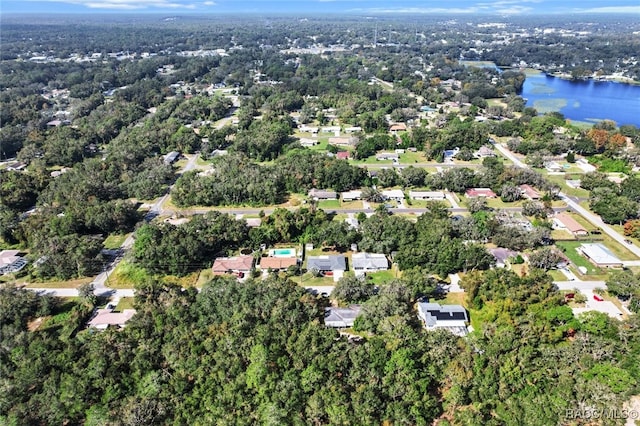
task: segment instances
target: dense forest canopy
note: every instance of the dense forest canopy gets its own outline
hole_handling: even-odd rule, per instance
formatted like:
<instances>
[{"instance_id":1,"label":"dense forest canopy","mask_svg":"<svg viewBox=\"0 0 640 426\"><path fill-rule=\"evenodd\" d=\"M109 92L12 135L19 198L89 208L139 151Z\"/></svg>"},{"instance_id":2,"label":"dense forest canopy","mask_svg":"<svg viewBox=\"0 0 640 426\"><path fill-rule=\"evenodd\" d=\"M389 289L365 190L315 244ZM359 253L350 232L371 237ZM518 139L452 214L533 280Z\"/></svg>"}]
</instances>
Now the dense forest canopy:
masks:
<instances>
[{"instance_id":1,"label":"dense forest canopy","mask_svg":"<svg viewBox=\"0 0 640 426\"><path fill-rule=\"evenodd\" d=\"M566 422L566 410L582 408L598 409L619 407L637 389L640 377L640 328L637 317L621 323L594 312L575 318L546 275L536 272L522 279L507 271L495 271L471 275L463 281L474 314L491 320L475 336L464 340L446 332L425 332L420 325L403 284L396 284L365 302L359 328L371 330L365 339L353 343L321 323L326 299L314 297L290 281L275 278L239 283L234 278L216 278L199 292L150 281L136 290L136 315L122 331L91 332L82 328L93 307L90 298L64 304L20 289L0 289L0 325L4 341L0 353L0 380L6 391L0 399L0 417L9 424L113 423L130 425L203 422L225 424L431 424L435 418L470 425L518 424L545 425ZM27 325L37 316L55 315L36 332L27 331Z\"/></svg>"}]
</instances>

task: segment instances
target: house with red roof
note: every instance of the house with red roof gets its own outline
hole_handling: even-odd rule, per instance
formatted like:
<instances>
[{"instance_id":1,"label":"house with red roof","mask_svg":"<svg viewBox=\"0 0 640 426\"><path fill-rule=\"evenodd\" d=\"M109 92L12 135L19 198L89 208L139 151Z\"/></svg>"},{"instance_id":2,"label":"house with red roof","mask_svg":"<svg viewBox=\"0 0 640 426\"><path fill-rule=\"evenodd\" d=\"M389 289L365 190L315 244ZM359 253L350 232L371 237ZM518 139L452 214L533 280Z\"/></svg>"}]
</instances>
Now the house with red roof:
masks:
<instances>
[{"instance_id":1,"label":"house with red roof","mask_svg":"<svg viewBox=\"0 0 640 426\"><path fill-rule=\"evenodd\" d=\"M476 198L480 197L489 198L496 198L497 196L491 189L487 188L471 188L466 190L465 195L468 198Z\"/></svg>"}]
</instances>

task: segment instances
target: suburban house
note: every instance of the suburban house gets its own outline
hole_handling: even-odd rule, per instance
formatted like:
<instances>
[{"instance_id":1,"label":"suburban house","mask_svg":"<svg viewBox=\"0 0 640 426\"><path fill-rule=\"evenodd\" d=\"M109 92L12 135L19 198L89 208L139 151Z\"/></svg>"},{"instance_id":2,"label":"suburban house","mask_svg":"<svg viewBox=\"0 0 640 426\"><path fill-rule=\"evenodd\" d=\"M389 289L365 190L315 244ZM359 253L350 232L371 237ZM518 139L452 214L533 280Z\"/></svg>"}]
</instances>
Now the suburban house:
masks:
<instances>
[{"instance_id":1,"label":"suburban house","mask_svg":"<svg viewBox=\"0 0 640 426\"><path fill-rule=\"evenodd\" d=\"M315 189L316 188L309 190L308 196L313 199L322 200L337 199L338 196L336 192L332 191Z\"/></svg>"},{"instance_id":2,"label":"suburban house","mask_svg":"<svg viewBox=\"0 0 640 426\"><path fill-rule=\"evenodd\" d=\"M476 198L480 197L489 198L496 198L497 196L491 189L487 188L471 188L466 190L465 195L468 198Z\"/></svg>"},{"instance_id":3,"label":"suburban house","mask_svg":"<svg viewBox=\"0 0 640 426\"><path fill-rule=\"evenodd\" d=\"M596 266L606 268L619 268L623 266L622 261L613 254L607 247L600 243L586 243L577 248L576 250L583 254L588 260Z\"/></svg>"},{"instance_id":4,"label":"suburban house","mask_svg":"<svg viewBox=\"0 0 640 426\"><path fill-rule=\"evenodd\" d=\"M362 274L366 272L372 272L388 270L389 266L387 258L384 254L361 252L352 254L352 268L358 276L359 271Z\"/></svg>"},{"instance_id":5,"label":"suburban house","mask_svg":"<svg viewBox=\"0 0 640 426\"><path fill-rule=\"evenodd\" d=\"M261 218L247 218L245 219L244 219L247 225L247 227L252 228L258 227L261 226L262 220Z\"/></svg>"},{"instance_id":6,"label":"suburban house","mask_svg":"<svg viewBox=\"0 0 640 426\"><path fill-rule=\"evenodd\" d=\"M362 191L360 190L352 190L350 191L342 192L341 195L343 201L349 201L358 200L360 199L362 195Z\"/></svg>"},{"instance_id":7,"label":"suburban house","mask_svg":"<svg viewBox=\"0 0 640 426\"><path fill-rule=\"evenodd\" d=\"M245 274L251 271L254 260L253 256L245 255L230 257L220 257L215 259L212 269L213 275L230 274L237 274L241 273Z\"/></svg>"},{"instance_id":8,"label":"suburban house","mask_svg":"<svg viewBox=\"0 0 640 426\"><path fill-rule=\"evenodd\" d=\"M385 190L381 191L381 195L387 200L392 200L399 201L404 200L404 193L402 190L398 189L394 189L392 190Z\"/></svg>"},{"instance_id":9,"label":"suburban house","mask_svg":"<svg viewBox=\"0 0 640 426\"><path fill-rule=\"evenodd\" d=\"M538 200L542 197L540 195L534 188L527 184L523 184L519 186L522 196L530 200Z\"/></svg>"},{"instance_id":10,"label":"suburban house","mask_svg":"<svg viewBox=\"0 0 640 426\"><path fill-rule=\"evenodd\" d=\"M291 266L296 266L299 260L295 257L261 257L260 260L260 269L265 270L271 269L272 270L285 270Z\"/></svg>"},{"instance_id":11,"label":"suburban house","mask_svg":"<svg viewBox=\"0 0 640 426\"><path fill-rule=\"evenodd\" d=\"M361 309L360 305L351 305L345 308L335 307L329 307L325 308L324 320L325 326L335 328L348 328L353 326L356 318L359 314Z\"/></svg>"},{"instance_id":12,"label":"suburban house","mask_svg":"<svg viewBox=\"0 0 640 426\"><path fill-rule=\"evenodd\" d=\"M0 273L1 275L17 272L21 270L28 263L27 260L20 256L18 250L4 250L0 252Z\"/></svg>"},{"instance_id":13,"label":"suburban house","mask_svg":"<svg viewBox=\"0 0 640 426\"><path fill-rule=\"evenodd\" d=\"M312 147L318 144L318 143L317 139L304 138L300 138L300 145L304 147Z\"/></svg>"},{"instance_id":14,"label":"suburban house","mask_svg":"<svg viewBox=\"0 0 640 426\"><path fill-rule=\"evenodd\" d=\"M479 158L497 157L494 151L490 148L485 145L481 147L474 153L474 157Z\"/></svg>"},{"instance_id":15,"label":"suburban house","mask_svg":"<svg viewBox=\"0 0 640 426\"><path fill-rule=\"evenodd\" d=\"M402 123L395 123L397 124L393 124L390 128L390 132L395 133L399 132L408 130L406 124Z\"/></svg>"},{"instance_id":16,"label":"suburban house","mask_svg":"<svg viewBox=\"0 0 640 426\"><path fill-rule=\"evenodd\" d=\"M335 154L335 155L337 159L339 159L346 160L350 158L350 152L348 151L340 151Z\"/></svg>"},{"instance_id":17,"label":"suburban house","mask_svg":"<svg viewBox=\"0 0 640 426\"><path fill-rule=\"evenodd\" d=\"M460 305L442 305L435 303L430 303L420 302L418 305L418 315L427 330L445 329L458 336L464 336L468 334L468 330L466 325L469 321L466 309Z\"/></svg>"},{"instance_id":18,"label":"suburban house","mask_svg":"<svg viewBox=\"0 0 640 426\"><path fill-rule=\"evenodd\" d=\"M303 125L299 127L299 131L302 132L314 134L317 134L319 130L319 128L317 127L311 127Z\"/></svg>"},{"instance_id":19,"label":"suburban house","mask_svg":"<svg viewBox=\"0 0 640 426\"><path fill-rule=\"evenodd\" d=\"M349 227L349 229L355 229L355 230L359 229L359 222L357 218L353 217L347 217L345 220Z\"/></svg>"},{"instance_id":20,"label":"suburban house","mask_svg":"<svg viewBox=\"0 0 640 426\"><path fill-rule=\"evenodd\" d=\"M339 134L341 129L339 126L330 126L326 127L322 127L321 130L322 133L330 133Z\"/></svg>"},{"instance_id":21,"label":"suburban house","mask_svg":"<svg viewBox=\"0 0 640 426\"><path fill-rule=\"evenodd\" d=\"M357 138L351 137L331 137L328 139L328 143L333 145L346 146L351 146L356 144L357 140Z\"/></svg>"},{"instance_id":22,"label":"suburban house","mask_svg":"<svg viewBox=\"0 0 640 426\"><path fill-rule=\"evenodd\" d=\"M445 150L444 153L444 162L452 162L454 157L458 154L459 150L457 147L451 150Z\"/></svg>"},{"instance_id":23,"label":"suburban house","mask_svg":"<svg viewBox=\"0 0 640 426\"><path fill-rule=\"evenodd\" d=\"M558 229L563 229L575 236L584 236L588 235L588 231L573 218L566 213L562 212L555 215L553 222L554 226Z\"/></svg>"},{"instance_id":24,"label":"suburban house","mask_svg":"<svg viewBox=\"0 0 640 426\"><path fill-rule=\"evenodd\" d=\"M509 259L516 257L519 254L516 252L502 247L493 248L488 250L495 259L496 261L496 267L503 268L507 267L510 264Z\"/></svg>"},{"instance_id":25,"label":"suburban house","mask_svg":"<svg viewBox=\"0 0 640 426\"><path fill-rule=\"evenodd\" d=\"M173 151L165 155L163 160L164 162L164 164L169 165L173 164L179 158L180 154L180 153L176 151Z\"/></svg>"},{"instance_id":26,"label":"suburban house","mask_svg":"<svg viewBox=\"0 0 640 426\"><path fill-rule=\"evenodd\" d=\"M380 161L387 160L398 161L399 157L397 153L387 152L382 152L377 154L376 155L376 160Z\"/></svg>"},{"instance_id":27,"label":"suburban house","mask_svg":"<svg viewBox=\"0 0 640 426\"><path fill-rule=\"evenodd\" d=\"M348 133L352 133L361 132L362 130L362 128L358 126L353 126L355 127L349 127L345 128L345 132Z\"/></svg>"},{"instance_id":28,"label":"suburban house","mask_svg":"<svg viewBox=\"0 0 640 426\"><path fill-rule=\"evenodd\" d=\"M554 161L549 161L544 164L544 168L545 167L547 171L556 173L558 172L562 172L563 170L562 166L558 163Z\"/></svg>"},{"instance_id":29,"label":"suburban house","mask_svg":"<svg viewBox=\"0 0 640 426\"><path fill-rule=\"evenodd\" d=\"M344 271L346 271L346 260L344 255L323 255L319 256L309 256L307 259L307 270L315 270L328 276L333 276L334 281L338 281L343 275Z\"/></svg>"},{"instance_id":30,"label":"suburban house","mask_svg":"<svg viewBox=\"0 0 640 426\"><path fill-rule=\"evenodd\" d=\"M440 191L409 191L409 198L413 200L441 201L446 199L445 193Z\"/></svg>"},{"instance_id":31,"label":"suburban house","mask_svg":"<svg viewBox=\"0 0 640 426\"><path fill-rule=\"evenodd\" d=\"M125 327L126 322L130 320L135 315L136 311L135 309L126 309L121 312L113 312L113 309L107 308L103 309L97 309L94 317L86 324L90 327L100 330L104 330L111 326L115 326L121 328Z\"/></svg>"}]
</instances>

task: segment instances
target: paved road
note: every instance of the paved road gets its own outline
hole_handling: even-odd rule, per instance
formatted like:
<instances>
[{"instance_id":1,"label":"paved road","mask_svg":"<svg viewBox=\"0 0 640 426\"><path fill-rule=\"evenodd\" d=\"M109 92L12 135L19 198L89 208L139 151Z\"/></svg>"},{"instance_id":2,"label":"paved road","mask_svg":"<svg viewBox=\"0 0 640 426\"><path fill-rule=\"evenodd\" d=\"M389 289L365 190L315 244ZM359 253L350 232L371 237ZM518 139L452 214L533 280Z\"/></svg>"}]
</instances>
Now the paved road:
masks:
<instances>
[{"instance_id":1,"label":"paved road","mask_svg":"<svg viewBox=\"0 0 640 426\"><path fill-rule=\"evenodd\" d=\"M558 195L561 200L565 202L568 206L570 208L577 212L595 226L599 228L609 236L635 255L640 257L640 248L632 244L625 243L625 238L608 225L603 222L601 218L581 206L572 198L561 192ZM530 167L520 160L509 150L501 144L496 144L495 146L502 154L513 162L517 166L523 168L528 168Z\"/></svg>"},{"instance_id":2,"label":"paved road","mask_svg":"<svg viewBox=\"0 0 640 426\"><path fill-rule=\"evenodd\" d=\"M554 281L554 283L558 288L560 290L572 290L576 289L581 290L592 291L598 288L606 289L607 287L605 281Z\"/></svg>"},{"instance_id":3,"label":"paved road","mask_svg":"<svg viewBox=\"0 0 640 426\"><path fill-rule=\"evenodd\" d=\"M229 209L225 208L187 208L183 211L192 214L206 214L207 212L214 211L236 215L255 215L263 212L267 215L272 213L275 209L274 207L267 207L265 208L233 208ZM331 209L323 208L324 212L339 214L356 214L362 212L367 214L374 213L373 209L362 208L358 209ZM399 214L422 214L428 210L425 208L391 208L388 212ZM468 208L458 207L448 209L451 213L456 214L467 212ZM508 207L499 209L509 212L519 212L523 209L520 207ZM172 215L180 210L162 209L162 215ZM554 210L558 212L567 210L567 207L555 207ZM298 210L300 206L296 207L285 207L289 210Z\"/></svg>"},{"instance_id":4,"label":"paved road","mask_svg":"<svg viewBox=\"0 0 640 426\"><path fill-rule=\"evenodd\" d=\"M74 288L33 288L25 287L25 289L35 292L42 295L46 294L59 297L78 297L78 290ZM134 297L134 289L119 289L117 290L105 288L104 290L98 293L96 290L95 294L99 296L109 296L110 298L115 297L119 298L124 297Z\"/></svg>"},{"instance_id":5,"label":"paved road","mask_svg":"<svg viewBox=\"0 0 640 426\"><path fill-rule=\"evenodd\" d=\"M444 167L479 168L483 166L481 164L473 163L469 164L451 163L435 163L431 162L432 163L385 163L377 164L379 163L368 164L358 163L360 164L352 163L350 164L365 168L371 169L394 168L405 168L410 166L424 168L429 167L433 167L437 168L440 167Z\"/></svg>"}]
</instances>

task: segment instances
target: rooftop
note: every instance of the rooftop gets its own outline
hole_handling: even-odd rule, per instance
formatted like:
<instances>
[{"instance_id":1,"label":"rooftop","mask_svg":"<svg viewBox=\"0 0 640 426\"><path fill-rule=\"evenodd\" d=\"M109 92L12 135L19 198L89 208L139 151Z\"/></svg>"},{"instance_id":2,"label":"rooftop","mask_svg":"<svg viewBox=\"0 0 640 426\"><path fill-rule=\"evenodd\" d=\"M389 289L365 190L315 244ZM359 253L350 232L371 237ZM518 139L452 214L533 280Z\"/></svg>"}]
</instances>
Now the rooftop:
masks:
<instances>
[{"instance_id":1,"label":"rooftop","mask_svg":"<svg viewBox=\"0 0 640 426\"><path fill-rule=\"evenodd\" d=\"M135 315L136 310L132 309L126 309L121 312L115 312L111 309L98 309L95 316L88 322L88 326L100 329L104 329L111 325L116 325L124 328L125 323Z\"/></svg>"},{"instance_id":2,"label":"rooftop","mask_svg":"<svg viewBox=\"0 0 640 426\"><path fill-rule=\"evenodd\" d=\"M295 266L297 263L297 257L262 257L260 260L260 268L264 270L269 268L274 269L285 269L291 266Z\"/></svg>"},{"instance_id":3,"label":"rooftop","mask_svg":"<svg viewBox=\"0 0 640 426\"><path fill-rule=\"evenodd\" d=\"M252 268L253 264L253 256L243 255L242 256L228 257L220 257L215 259L212 269L213 273L226 273L230 271L248 271Z\"/></svg>"},{"instance_id":4,"label":"rooftop","mask_svg":"<svg viewBox=\"0 0 640 426\"><path fill-rule=\"evenodd\" d=\"M344 328L352 327L356 318L359 314L361 309L360 305L351 305L347 308L331 307L325 308L324 320L327 327Z\"/></svg>"},{"instance_id":5,"label":"rooftop","mask_svg":"<svg viewBox=\"0 0 640 426\"><path fill-rule=\"evenodd\" d=\"M384 254L374 253L360 252L362 253L354 253L352 256L352 263L353 269L357 269L370 270L368 269L378 270L382 269L384 270L388 269L388 260Z\"/></svg>"},{"instance_id":6,"label":"rooftop","mask_svg":"<svg viewBox=\"0 0 640 426\"><path fill-rule=\"evenodd\" d=\"M344 255L325 255L321 256L309 256L307 262L307 270L315 269L319 271L323 271L346 270L346 260Z\"/></svg>"},{"instance_id":7,"label":"rooftop","mask_svg":"<svg viewBox=\"0 0 640 426\"><path fill-rule=\"evenodd\" d=\"M597 264L608 265L622 265L622 261L613 254L607 247L600 243L584 243L586 244L581 244L580 249L584 255L591 259L591 260Z\"/></svg>"}]
</instances>

